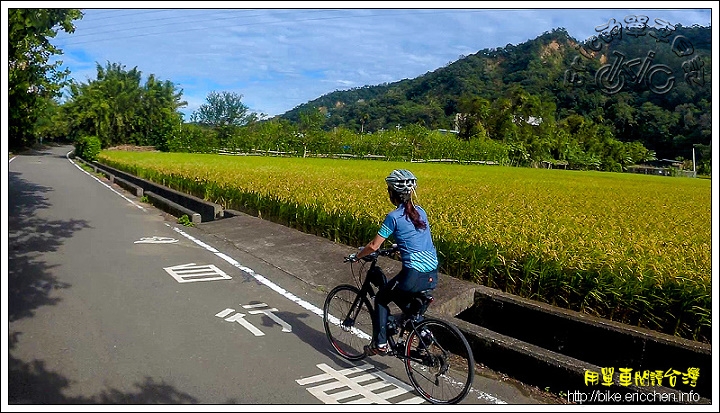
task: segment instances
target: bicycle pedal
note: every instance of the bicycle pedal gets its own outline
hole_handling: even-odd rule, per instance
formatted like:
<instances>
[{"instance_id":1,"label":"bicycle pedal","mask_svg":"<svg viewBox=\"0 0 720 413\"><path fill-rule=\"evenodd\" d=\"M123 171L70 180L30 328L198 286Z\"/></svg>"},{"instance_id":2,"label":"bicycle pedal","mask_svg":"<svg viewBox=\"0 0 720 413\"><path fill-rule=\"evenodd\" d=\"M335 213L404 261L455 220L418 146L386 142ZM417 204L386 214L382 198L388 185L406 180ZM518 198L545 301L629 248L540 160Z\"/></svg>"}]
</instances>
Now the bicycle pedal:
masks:
<instances>
[{"instance_id":1,"label":"bicycle pedal","mask_svg":"<svg viewBox=\"0 0 720 413\"><path fill-rule=\"evenodd\" d=\"M383 349L370 345L368 345L364 347L364 351L365 355L369 356L378 355L383 356L390 355L394 355L394 351L391 346L386 348L388 349Z\"/></svg>"}]
</instances>

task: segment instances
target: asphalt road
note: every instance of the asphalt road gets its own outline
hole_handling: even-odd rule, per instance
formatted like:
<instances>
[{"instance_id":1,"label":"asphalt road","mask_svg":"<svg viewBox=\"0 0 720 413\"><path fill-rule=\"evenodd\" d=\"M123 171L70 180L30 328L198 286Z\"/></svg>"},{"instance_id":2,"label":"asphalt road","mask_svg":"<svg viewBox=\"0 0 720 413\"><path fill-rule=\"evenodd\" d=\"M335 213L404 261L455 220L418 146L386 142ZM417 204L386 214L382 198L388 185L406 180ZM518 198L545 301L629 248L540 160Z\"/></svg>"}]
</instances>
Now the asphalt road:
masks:
<instances>
[{"instance_id":1,"label":"asphalt road","mask_svg":"<svg viewBox=\"0 0 720 413\"><path fill-rule=\"evenodd\" d=\"M7 362L8 388L3 392L4 404L212 404L301 405L341 403L422 403L409 385L403 366L398 359L375 357L360 366L343 360L330 351L318 312L326 295L253 255L216 242L195 228L178 225L175 219L85 171L65 156L73 148L65 145L22 154L9 161L8 174L8 262L6 295L8 328ZM537 404L557 402L552 397L487 371L480 371L464 404ZM373 375L372 383L385 382L386 395L365 388L366 382L355 382L358 366ZM341 398L334 388L355 392Z\"/></svg>"}]
</instances>

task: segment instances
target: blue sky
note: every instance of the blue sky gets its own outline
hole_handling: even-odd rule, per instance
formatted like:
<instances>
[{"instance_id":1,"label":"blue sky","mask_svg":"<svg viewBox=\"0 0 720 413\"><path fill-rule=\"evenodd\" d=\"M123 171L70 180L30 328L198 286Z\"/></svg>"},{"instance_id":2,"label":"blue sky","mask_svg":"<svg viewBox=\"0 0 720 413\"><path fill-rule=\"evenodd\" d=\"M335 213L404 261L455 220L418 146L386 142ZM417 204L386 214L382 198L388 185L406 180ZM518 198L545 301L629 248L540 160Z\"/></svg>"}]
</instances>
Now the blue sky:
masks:
<instances>
[{"instance_id":1,"label":"blue sky","mask_svg":"<svg viewBox=\"0 0 720 413\"><path fill-rule=\"evenodd\" d=\"M65 52L60 58L75 80L82 82L96 79L96 64L119 63L130 69L135 67L145 75L154 74L157 79L171 81L181 90L189 106L180 110L189 118L212 90L239 93L251 111L271 116L278 115L330 92L418 77L480 50L525 42L555 28L564 27L575 39L584 40L595 34L595 27L614 19L621 22L627 15L647 15L651 23L658 17L673 24L710 26L714 2L603 2L605 6L686 5L693 8L579 9L517 9L538 3L507 2L204 2L201 9L161 9L173 4L166 2L61 2L62 7L104 7L84 9L84 19L75 21L76 31L72 34L59 33L52 42ZM37 2L3 2L21 4L33 4Z\"/></svg>"}]
</instances>

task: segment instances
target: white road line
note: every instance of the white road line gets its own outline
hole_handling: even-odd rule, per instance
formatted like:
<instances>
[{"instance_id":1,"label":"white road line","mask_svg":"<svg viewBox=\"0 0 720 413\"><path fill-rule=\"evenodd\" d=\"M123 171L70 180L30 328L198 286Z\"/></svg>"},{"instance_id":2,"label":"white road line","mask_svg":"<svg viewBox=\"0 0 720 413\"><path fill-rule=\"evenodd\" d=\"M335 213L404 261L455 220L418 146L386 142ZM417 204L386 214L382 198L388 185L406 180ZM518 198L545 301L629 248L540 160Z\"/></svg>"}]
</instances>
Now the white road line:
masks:
<instances>
[{"instance_id":1,"label":"white road line","mask_svg":"<svg viewBox=\"0 0 720 413\"><path fill-rule=\"evenodd\" d=\"M148 211L142 206L136 203L119 192L110 186L103 182L95 176L91 174L75 163L68 155L74 151L71 151L66 154L66 158L76 167L81 171L94 179L101 184L133 205L146 212Z\"/></svg>"},{"instance_id":2,"label":"white road line","mask_svg":"<svg viewBox=\"0 0 720 413\"><path fill-rule=\"evenodd\" d=\"M186 233L179 228L166 223L166 226L170 227L176 232L200 246L204 248L230 264L251 276L261 283L288 299L294 302L303 308L323 318L323 310L289 292L248 267L241 265L238 261L209 245ZM147 212L145 208L126 197L85 170L70 159L69 154L73 152L71 151L66 154L67 159L80 170L98 182L140 209ZM471 388L471 392L479 394L477 399L483 399L491 401L498 404L504 404L505 402L486 393ZM383 373L388 379L393 379Z\"/></svg>"},{"instance_id":3,"label":"white road line","mask_svg":"<svg viewBox=\"0 0 720 413\"><path fill-rule=\"evenodd\" d=\"M323 310L304 300L303 300L272 282L260 274L249 268L242 265L235 259L200 241L178 228L167 223L165 224L181 235L202 246L212 252L218 257L251 276L261 283L309 311L323 318ZM496 404L505 404L507 403L487 393L471 388L470 391L477 394L477 398L489 401ZM401 382L379 371L378 375L388 381L399 386ZM371 337L362 331L358 331L358 335L365 336L369 339ZM416 403L414 400L409 403ZM327 401L322 398L321 400Z\"/></svg>"}]
</instances>

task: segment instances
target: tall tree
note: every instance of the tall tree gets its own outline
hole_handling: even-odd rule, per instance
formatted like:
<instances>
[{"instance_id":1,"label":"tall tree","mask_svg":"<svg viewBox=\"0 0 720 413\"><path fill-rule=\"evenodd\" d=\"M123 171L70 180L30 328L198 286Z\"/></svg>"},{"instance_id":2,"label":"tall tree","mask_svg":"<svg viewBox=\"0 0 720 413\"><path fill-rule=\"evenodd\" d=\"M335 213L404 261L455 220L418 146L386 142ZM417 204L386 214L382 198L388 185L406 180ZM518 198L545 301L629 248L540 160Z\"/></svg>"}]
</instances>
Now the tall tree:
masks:
<instances>
[{"instance_id":1,"label":"tall tree","mask_svg":"<svg viewBox=\"0 0 720 413\"><path fill-rule=\"evenodd\" d=\"M182 124L182 114L178 112L179 108L187 105L187 101L182 101L182 90L177 91L173 83L169 81L160 82L151 73L143 89L143 94L139 111L138 125L142 138L142 142L146 145L152 145L161 150L167 150L167 144L179 131Z\"/></svg>"},{"instance_id":2,"label":"tall tree","mask_svg":"<svg viewBox=\"0 0 720 413\"><path fill-rule=\"evenodd\" d=\"M108 63L105 67L97 65L97 79L84 84L73 82L70 86L70 97L64 105L71 125L71 136L75 138L86 135L97 136L101 141L103 147L121 144L152 145L165 149L167 141L173 137L182 123L182 115L176 110L187 103L181 101L182 91L177 92L172 81L160 82L151 74L143 88L141 84L142 74L136 67L128 71L120 63Z\"/></svg>"},{"instance_id":3,"label":"tall tree","mask_svg":"<svg viewBox=\"0 0 720 413\"><path fill-rule=\"evenodd\" d=\"M243 95L233 92L222 91L222 92L211 91L206 98L206 103L202 104L191 116L191 121L214 128L217 132L221 142L226 142L234 134L238 127L246 125L258 119L255 113L249 113L249 107L242 102Z\"/></svg>"},{"instance_id":4,"label":"tall tree","mask_svg":"<svg viewBox=\"0 0 720 413\"><path fill-rule=\"evenodd\" d=\"M211 91L206 98L206 103L202 104L191 116L191 121L213 127L234 126L243 126L256 119L252 114L248 113L249 109L242 101L243 95L232 92L223 91L221 92Z\"/></svg>"},{"instance_id":5,"label":"tall tree","mask_svg":"<svg viewBox=\"0 0 720 413\"><path fill-rule=\"evenodd\" d=\"M487 135L486 129L484 125L487 121L490 108L490 102L484 98L465 95L459 99L458 108L459 112L457 125L458 129L458 136L460 139L467 140L480 133L484 133Z\"/></svg>"},{"instance_id":6,"label":"tall tree","mask_svg":"<svg viewBox=\"0 0 720 413\"><path fill-rule=\"evenodd\" d=\"M62 50L52 45L48 39L55 37L59 30L72 34L75 29L73 20L81 19L83 15L81 11L76 9L8 9L8 55L9 69L8 73L9 133L9 147L14 149L31 145L35 140L35 125L49 101L48 99L59 95L62 88L66 83L69 70L60 71L61 60L52 64L48 62L51 56L62 54Z\"/></svg>"}]
</instances>

